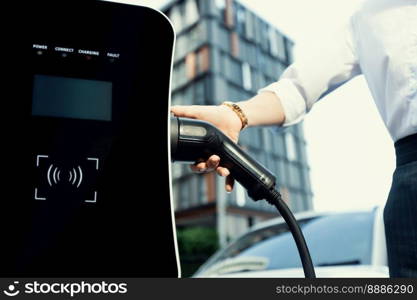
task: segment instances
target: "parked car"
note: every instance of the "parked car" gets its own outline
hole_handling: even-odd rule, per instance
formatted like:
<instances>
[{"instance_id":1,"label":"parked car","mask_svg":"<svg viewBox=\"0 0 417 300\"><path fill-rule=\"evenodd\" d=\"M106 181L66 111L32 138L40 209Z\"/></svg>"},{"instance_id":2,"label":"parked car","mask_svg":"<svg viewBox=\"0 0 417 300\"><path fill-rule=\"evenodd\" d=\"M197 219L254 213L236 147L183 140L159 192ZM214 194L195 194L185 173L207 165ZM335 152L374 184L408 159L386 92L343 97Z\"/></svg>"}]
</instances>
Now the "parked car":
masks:
<instances>
[{"instance_id":1,"label":"parked car","mask_svg":"<svg viewBox=\"0 0 417 300\"><path fill-rule=\"evenodd\" d=\"M312 212L295 214L305 236L315 267L317 277L388 277L387 258L382 208L378 207L371 210L365 211L326 213L316 213ZM304 277L299 255L291 234L282 218L277 218L259 224L238 238L227 247L218 251L205 263L198 270L193 277Z\"/></svg>"}]
</instances>

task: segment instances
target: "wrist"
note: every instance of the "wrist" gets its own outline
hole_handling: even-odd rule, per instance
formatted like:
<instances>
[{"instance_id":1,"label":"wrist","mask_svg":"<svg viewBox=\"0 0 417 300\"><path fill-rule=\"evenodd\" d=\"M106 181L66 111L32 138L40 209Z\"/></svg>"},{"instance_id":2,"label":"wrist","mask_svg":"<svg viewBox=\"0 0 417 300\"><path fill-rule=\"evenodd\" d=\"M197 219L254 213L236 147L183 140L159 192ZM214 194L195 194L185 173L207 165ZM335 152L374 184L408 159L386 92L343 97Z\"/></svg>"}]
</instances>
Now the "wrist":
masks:
<instances>
[{"instance_id":1,"label":"wrist","mask_svg":"<svg viewBox=\"0 0 417 300\"><path fill-rule=\"evenodd\" d=\"M226 101L221 104L227 107L235 113L240 120L241 122L241 126L240 130L242 130L247 127L248 123L248 120L246 115L239 105L236 103L228 101Z\"/></svg>"},{"instance_id":2,"label":"wrist","mask_svg":"<svg viewBox=\"0 0 417 300\"><path fill-rule=\"evenodd\" d=\"M223 104L221 104L217 107L222 110L222 115L224 116L224 120L227 120L229 124L229 126L235 130L240 131L243 129L243 125L241 120L237 113L229 107Z\"/></svg>"},{"instance_id":3,"label":"wrist","mask_svg":"<svg viewBox=\"0 0 417 300\"><path fill-rule=\"evenodd\" d=\"M251 100L246 100L244 101L236 102L236 104L240 107L242 111L245 115L247 119L247 123L245 128L253 126L253 123L251 110L251 106L249 102Z\"/></svg>"}]
</instances>

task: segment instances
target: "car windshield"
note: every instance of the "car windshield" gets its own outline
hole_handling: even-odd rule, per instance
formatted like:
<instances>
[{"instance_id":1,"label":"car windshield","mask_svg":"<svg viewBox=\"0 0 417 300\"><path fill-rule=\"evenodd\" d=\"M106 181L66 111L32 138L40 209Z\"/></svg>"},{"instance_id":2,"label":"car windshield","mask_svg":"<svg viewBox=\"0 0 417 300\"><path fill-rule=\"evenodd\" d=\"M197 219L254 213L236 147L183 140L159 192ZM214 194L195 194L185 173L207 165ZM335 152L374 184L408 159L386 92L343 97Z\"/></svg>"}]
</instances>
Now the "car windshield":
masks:
<instances>
[{"instance_id":1,"label":"car windshield","mask_svg":"<svg viewBox=\"0 0 417 300\"><path fill-rule=\"evenodd\" d=\"M341 213L316 217L299 222L310 250L314 266L327 266L361 264L370 264L374 213L370 211L357 213ZM268 262L265 266L264 270L292 268L302 268L301 263L295 243L285 223L252 231L241 237L225 249L217 253L202 266L197 274L213 267L217 267L233 258L254 257L263 258Z\"/></svg>"}]
</instances>

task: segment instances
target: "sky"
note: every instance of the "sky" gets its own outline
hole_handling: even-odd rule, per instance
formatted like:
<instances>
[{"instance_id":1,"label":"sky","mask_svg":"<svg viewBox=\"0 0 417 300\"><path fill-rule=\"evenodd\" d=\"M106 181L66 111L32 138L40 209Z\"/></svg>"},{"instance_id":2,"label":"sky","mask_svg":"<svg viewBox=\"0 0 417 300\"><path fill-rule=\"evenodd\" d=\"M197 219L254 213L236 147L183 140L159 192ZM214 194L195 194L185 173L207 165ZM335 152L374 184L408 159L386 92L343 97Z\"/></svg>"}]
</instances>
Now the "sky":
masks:
<instances>
[{"instance_id":1,"label":"sky","mask_svg":"<svg viewBox=\"0 0 417 300\"><path fill-rule=\"evenodd\" d=\"M371 208L385 203L389 190L395 165L395 155L392 141L377 111L363 76L359 76L325 97L316 104L304 120L304 130L308 147L307 153L311 170L310 174L314 196L313 201L314 209L318 211L341 211ZM238 0L243 4L268 21L295 42L294 57L307 53L315 43L319 42L321 36L329 34L345 23L362 0ZM133 3L158 8L169 1L163 0L121 0L117 2Z\"/></svg>"}]
</instances>

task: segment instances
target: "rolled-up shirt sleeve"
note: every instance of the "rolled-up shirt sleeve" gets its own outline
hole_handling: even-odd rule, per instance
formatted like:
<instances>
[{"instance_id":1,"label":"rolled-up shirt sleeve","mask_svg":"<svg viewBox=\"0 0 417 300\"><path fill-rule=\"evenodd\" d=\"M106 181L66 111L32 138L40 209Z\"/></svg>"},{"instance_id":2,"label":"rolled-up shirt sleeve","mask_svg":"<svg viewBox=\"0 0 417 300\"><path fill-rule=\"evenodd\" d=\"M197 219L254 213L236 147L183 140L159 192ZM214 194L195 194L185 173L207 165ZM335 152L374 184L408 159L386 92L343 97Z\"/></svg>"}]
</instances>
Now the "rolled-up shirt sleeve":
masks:
<instances>
[{"instance_id":1,"label":"rolled-up shirt sleeve","mask_svg":"<svg viewBox=\"0 0 417 300\"><path fill-rule=\"evenodd\" d=\"M360 68L355 50L352 29L352 18L348 24L329 38L316 43L315 49L310 50L299 58L284 71L279 80L259 90L258 93L267 92L272 92L276 94L280 100L284 111L285 119L283 126L289 126L297 123L302 120L305 114L310 111L314 104L325 95L355 76L361 73Z\"/></svg>"}]
</instances>

